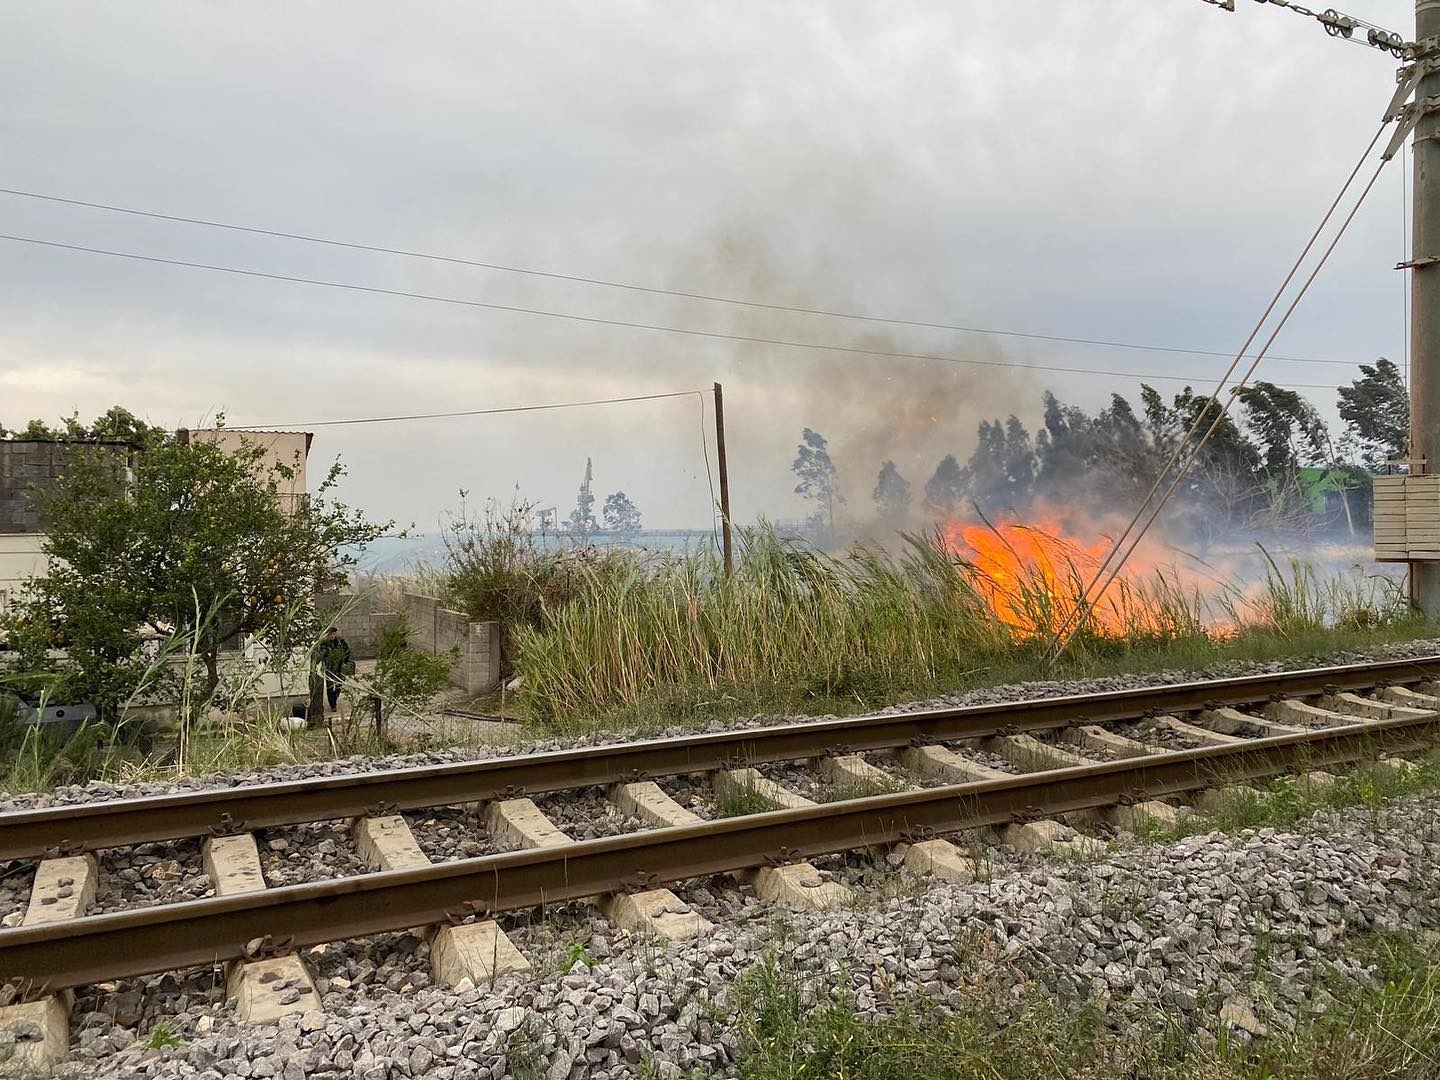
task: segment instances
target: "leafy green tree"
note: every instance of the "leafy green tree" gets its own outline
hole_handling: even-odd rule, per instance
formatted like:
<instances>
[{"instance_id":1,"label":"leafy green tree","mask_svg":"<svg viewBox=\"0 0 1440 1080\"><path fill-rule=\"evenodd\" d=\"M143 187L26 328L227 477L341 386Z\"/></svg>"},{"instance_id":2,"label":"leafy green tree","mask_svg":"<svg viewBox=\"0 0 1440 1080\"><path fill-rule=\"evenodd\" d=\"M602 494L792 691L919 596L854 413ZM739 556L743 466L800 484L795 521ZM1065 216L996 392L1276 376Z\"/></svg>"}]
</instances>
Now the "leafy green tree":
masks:
<instances>
[{"instance_id":1,"label":"leafy green tree","mask_svg":"<svg viewBox=\"0 0 1440 1080\"><path fill-rule=\"evenodd\" d=\"M938 465L934 473L925 485L925 509L938 518L951 518L959 513L967 495L967 477L954 455L946 455Z\"/></svg>"},{"instance_id":2,"label":"leafy green tree","mask_svg":"<svg viewBox=\"0 0 1440 1080\"><path fill-rule=\"evenodd\" d=\"M605 530L624 540L633 539L641 530L641 514L631 499L623 492L616 492L607 496L602 506L602 518Z\"/></svg>"},{"instance_id":3,"label":"leafy green tree","mask_svg":"<svg viewBox=\"0 0 1440 1080\"><path fill-rule=\"evenodd\" d=\"M361 512L331 499L343 470L337 461L313 495L287 511L281 501L296 472L291 465L267 461L265 449L245 441L237 451L202 440L185 444L168 437L137 456L129 477L109 452L82 444L72 448L57 487L37 496L47 529L44 546L49 570L22 595L6 621L21 672L55 671L52 649L63 649L66 659L59 664L73 692L86 696L112 719L147 670L146 640L175 634L190 639L207 672L207 696L218 684L220 651L245 634L282 649L319 629L312 598L341 585L357 551L390 526L369 523ZM273 640L281 632L291 635L289 641Z\"/></svg>"},{"instance_id":4,"label":"leafy green tree","mask_svg":"<svg viewBox=\"0 0 1440 1080\"><path fill-rule=\"evenodd\" d=\"M977 444L963 472L963 482L967 495L988 512L998 502L1002 502L1007 485L1004 436L1003 426L998 421L981 420L977 430Z\"/></svg>"},{"instance_id":5,"label":"leafy green tree","mask_svg":"<svg viewBox=\"0 0 1440 1080\"><path fill-rule=\"evenodd\" d=\"M1403 458L1407 450L1409 427L1409 397L1398 367L1382 356L1374 365L1360 365L1361 376L1347 386L1339 387L1339 413L1350 435L1361 451L1362 461L1369 469L1380 469L1389 460Z\"/></svg>"},{"instance_id":6,"label":"leafy green tree","mask_svg":"<svg viewBox=\"0 0 1440 1080\"><path fill-rule=\"evenodd\" d=\"M579 491L575 507L565 522L567 531L579 542L585 542L596 527L593 511L594 495L583 487Z\"/></svg>"},{"instance_id":7,"label":"leafy green tree","mask_svg":"<svg viewBox=\"0 0 1440 1080\"><path fill-rule=\"evenodd\" d=\"M1005 436L1005 478L1007 487L1006 496L1011 506L1022 506L1028 503L1033 496L1036 462L1031 436L1019 419L1013 414L1007 418Z\"/></svg>"},{"instance_id":8,"label":"leafy green tree","mask_svg":"<svg viewBox=\"0 0 1440 1080\"><path fill-rule=\"evenodd\" d=\"M1043 429L1037 434L1036 449L1038 465L1037 488L1041 495L1054 495L1067 500L1073 497L1076 484L1087 476L1093 455L1091 443L1093 420L1079 407L1063 405L1051 391L1044 393Z\"/></svg>"},{"instance_id":9,"label":"leafy green tree","mask_svg":"<svg viewBox=\"0 0 1440 1080\"><path fill-rule=\"evenodd\" d=\"M1091 506L1127 505L1136 502L1153 481L1164 456L1156 431L1173 422L1172 411L1150 390L1152 397L1145 400L1146 420L1139 418L1128 400L1115 393L1107 407L1092 415L1077 407L1064 405L1048 393L1045 399L1044 428L1036 435L1036 493L1068 506L1081 501Z\"/></svg>"},{"instance_id":10,"label":"leafy green tree","mask_svg":"<svg viewBox=\"0 0 1440 1080\"><path fill-rule=\"evenodd\" d=\"M0 438L41 439L74 442L123 442L142 448L154 445L169 437L167 429L149 424L122 407L113 406L89 425L82 424L77 413L61 420L59 427L52 427L42 420L31 420L25 428L10 433L0 424Z\"/></svg>"},{"instance_id":11,"label":"leafy green tree","mask_svg":"<svg viewBox=\"0 0 1440 1080\"><path fill-rule=\"evenodd\" d=\"M981 422L978 429L977 445L965 470L965 482L969 498L987 513L995 510L1025 507L1032 497L1035 474L1035 456L1029 433L1019 419L1013 415L1003 424L998 420Z\"/></svg>"},{"instance_id":12,"label":"leafy green tree","mask_svg":"<svg viewBox=\"0 0 1440 1080\"><path fill-rule=\"evenodd\" d=\"M1178 415L1174 407L1166 403L1160 393L1146 383L1141 385L1141 399L1146 435L1156 451L1157 467L1171 454L1183 433L1180 429Z\"/></svg>"},{"instance_id":13,"label":"leafy green tree","mask_svg":"<svg viewBox=\"0 0 1440 1080\"><path fill-rule=\"evenodd\" d=\"M802 440L797 449L797 456L792 465L792 470L799 481L794 490L796 494L815 502L819 512L825 515L832 531L834 527L834 506L836 502L843 504L845 500L838 490L837 471L828 453L828 444L825 438L806 426L802 433Z\"/></svg>"},{"instance_id":14,"label":"leafy green tree","mask_svg":"<svg viewBox=\"0 0 1440 1080\"><path fill-rule=\"evenodd\" d=\"M893 460L885 460L879 472L876 485L872 493L872 498L881 515L889 519L902 519L908 514L912 498L910 485L899 472Z\"/></svg>"},{"instance_id":15,"label":"leafy green tree","mask_svg":"<svg viewBox=\"0 0 1440 1080\"><path fill-rule=\"evenodd\" d=\"M1243 410L1246 424L1263 450L1263 467L1274 477L1288 476L1303 466L1314 465L1325 461L1327 456L1328 435L1323 421L1312 405L1297 392L1265 381L1258 381L1241 390L1238 396Z\"/></svg>"},{"instance_id":16,"label":"leafy green tree","mask_svg":"<svg viewBox=\"0 0 1440 1080\"><path fill-rule=\"evenodd\" d=\"M1255 477L1261 468L1263 456L1260 450L1248 437L1237 421L1233 410L1222 416L1223 404L1219 401L1211 402L1208 395L1198 394L1187 386L1174 400L1177 430L1182 434L1200 419L1196 440L1214 428L1199 454L1197 466L1203 469L1232 473L1246 477Z\"/></svg>"}]
</instances>

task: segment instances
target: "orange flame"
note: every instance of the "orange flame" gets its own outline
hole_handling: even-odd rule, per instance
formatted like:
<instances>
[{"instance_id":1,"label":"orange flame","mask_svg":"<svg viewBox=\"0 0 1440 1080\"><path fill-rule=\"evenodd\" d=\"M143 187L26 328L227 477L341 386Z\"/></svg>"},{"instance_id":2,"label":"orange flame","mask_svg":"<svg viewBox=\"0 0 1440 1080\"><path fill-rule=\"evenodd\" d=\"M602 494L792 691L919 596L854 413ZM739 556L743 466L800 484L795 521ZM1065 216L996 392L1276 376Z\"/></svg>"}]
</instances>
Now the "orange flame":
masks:
<instances>
[{"instance_id":1,"label":"orange flame","mask_svg":"<svg viewBox=\"0 0 1440 1080\"><path fill-rule=\"evenodd\" d=\"M1047 520L1037 524L1003 523L973 524L951 521L940 526L946 548L972 568L972 582L1000 621L1027 637L1048 635L1071 620L1085 590L1108 555L1112 543L1103 537L1090 543L1069 535L1058 521ZM1144 601L1144 584L1161 566L1138 550L1115 580L1100 594L1091 593L1090 630L1107 637L1164 629L1157 612Z\"/></svg>"}]
</instances>

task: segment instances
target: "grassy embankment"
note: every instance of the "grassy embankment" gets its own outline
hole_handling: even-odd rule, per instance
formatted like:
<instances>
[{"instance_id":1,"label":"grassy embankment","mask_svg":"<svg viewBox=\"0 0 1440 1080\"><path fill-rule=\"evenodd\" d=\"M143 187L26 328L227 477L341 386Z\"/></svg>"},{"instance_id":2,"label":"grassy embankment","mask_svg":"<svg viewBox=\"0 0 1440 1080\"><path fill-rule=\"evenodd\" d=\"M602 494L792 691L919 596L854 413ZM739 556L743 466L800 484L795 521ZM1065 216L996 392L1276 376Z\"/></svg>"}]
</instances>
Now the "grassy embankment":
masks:
<instances>
[{"instance_id":1,"label":"grassy embankment","mask_svg":"<svg viewBox=\"0 0 1440 1080\"><path fill-rule=\"evenodd\" d=\"M508 655L522 682L505 704L546 730L575 734L593 730L643 730L757 714L852 712L902 700L1037 679L1076 678L1169 669L1195 669L1230 660L1260 661L1326 655L1424 635L1429 629L1412 617L1391 581L1359 574L1324 580L1304 564L1269 565L1264 580L1244 589L1220 580L1203 590L1165 569L1120 583L1098 605L1110 631L1079 633L1058 665L1046 661L1051 632L1075 606L1091 571L1084 561L1063 556L998 582L929 538L911 536L897 555L863 547L835 557L757 529L741 534L737 572L727 578L711 552L650 558L623 551L556 552L510 548L498 556L480 539L431 585L477 617L503 617L509 629ZM1009 612L1008 621L996 617L997 599Z\"/></svg>"},{"instance_id":2,"label":"grassy embankment","mask_svg":"<svg viewBox=\"0 0 1440 1080\"><path fill-rule=\"evenodd\" d=\"M736 574L728 577L709 551L660 557L627 550L544 549L518 528L487 528L456 538L446 570L419 583L477 618L501 618L508 628L507 659L521 677L519 692L477 703L483 711L500 708L526 722L515 736L613 731L641 733L672 726L699 726L740 716L858 712L899 701L1011 683L1205 667L1231 660L1317 659L1428 634L1430 628L1411 617L1390 581L1364 575L1323 580L1305 565L1270 566L1264 580L1246 591L1220 581L1203 590L1162 569L1114 589L1100 604L1104 620L1125 630L1080 633L1058 665L1046 663L1048 636L1082 592L1091 567L1065 555L997 582L929 537L909 537L897 554L862 548L836 557L757 529L740 534ZM231 709L215 724L201 725L167 762L105 732L88 732L66 748L25 742L0 747L0 790L31 790L93 778L135 780L240 770L388 749L363 735L361 716L338 743L319 733L285 733L270 719L245 721ZM448 737L438 732L422 742L443 746ZM1010 613L1008 622L994 615L997 603Z\"/></svg>"}]
</instances>

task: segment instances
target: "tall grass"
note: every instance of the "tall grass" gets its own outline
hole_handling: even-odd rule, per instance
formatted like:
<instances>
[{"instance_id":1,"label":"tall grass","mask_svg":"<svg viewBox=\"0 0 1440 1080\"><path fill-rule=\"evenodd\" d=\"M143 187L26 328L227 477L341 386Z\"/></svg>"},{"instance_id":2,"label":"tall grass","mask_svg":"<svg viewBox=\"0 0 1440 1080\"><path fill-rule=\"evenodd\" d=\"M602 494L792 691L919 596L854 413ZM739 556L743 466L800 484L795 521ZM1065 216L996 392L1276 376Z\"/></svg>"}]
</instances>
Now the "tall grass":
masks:
<instances>
[{"instance_id":1,"label":"tall grass","mask_svg":"<svg viewBox=\"0 0 1440 1080\"><path fill-rule=\"evenodd\" d=\"M540 599L535 616L512 628L522 703L534 717L553 722L658 700L737 697L749 700L783 688L785 696L869 701L963 681L969 672L1036 660L1052 631L1075 609L1087 581L1086 567L1060 550L1043 565L1027 564L999 580L959 555L938 535L908 535L897 554L863 546L835 556L762 528L740 531L736 572L727 576L713 552L690 552L662 559L613 556L597 564L576 563L565 596ZM1404 602L1382 578L1348 584L1320 580L1309 567L1295 563L1287 575L1273 562L1258 592L1227 586L1207 596L1168 569L1119 582L1101 598L1098 617L1071 644L1072 662L1161 647L1199 650L1238 635L1295 636L1337 626L1360 630L1406 618Z\"/></svg>"},{"instance_id":2,"label":"tall grass","mask_svg":"<svg viewBox=\"0 0 1440 1080\"><path fill-rule=\"evenodd\" d=\"M1362 630L1408 618L1408 600L1398 582L1377 574L1360 574L1322 578L1311 564L1293 558L1283 567L1261 546L1266 577L1253 588L1225 587L1217 593L1216 604L1225 610L1233 625L1285 635L1309 633L1328 628Z\"/></svg>"},{"instance_id":3,"label":"tall grass","mask_svg":"<svg viewBox=\"0 0 1440 1080\"><path fill-rule=\"evenodd\" d=\"M818 694L841 695L869 684L912 683L926 678L961 656L995 649L1005 636L963 577L942 561L911 558L899 562L872 551L841 560L762 530L742 533L736 574L728 577L710 552L689 553L651 564L632 561L621 573L582 572L576 596L569 603L545 606L540 626L521 626L515 632L522 700L536 715L549 717L615 703L634 704L649 695L678 687L716 692L729 687L800 684Z\"/></svg>"},{"instance_id":4,"label":"tall grass","mask_svg":"<svg viewBox=\"0 0 1440 1080\"><path fill-rule=\"evenodd\" d=\"M544 604L539 622L514 630L523 703L540 718L637 703L648 696L681 688L719 693L739 687L793 687L810 696L869 699L903 688L925 687L1018 652L1033 651L1073 606L1085 581L1079 566L1060 567L1061 579L1075 589L1069 601L1038 568L1004 583L1006 620L997 616L993 583L944 546L939 537L907 536L898 555L865 546L835 557L762 528L741 531L736 572L728 576L710 551L580 572L578 589L564 604ZM1125 584L1106 596L1106 604L1133 621L1136 639L1173 640L1204 635L1199 600L1168 578ZM1082 636L1077 648L1095 647L1094 632Z\"/></svg>"}]
</instances>

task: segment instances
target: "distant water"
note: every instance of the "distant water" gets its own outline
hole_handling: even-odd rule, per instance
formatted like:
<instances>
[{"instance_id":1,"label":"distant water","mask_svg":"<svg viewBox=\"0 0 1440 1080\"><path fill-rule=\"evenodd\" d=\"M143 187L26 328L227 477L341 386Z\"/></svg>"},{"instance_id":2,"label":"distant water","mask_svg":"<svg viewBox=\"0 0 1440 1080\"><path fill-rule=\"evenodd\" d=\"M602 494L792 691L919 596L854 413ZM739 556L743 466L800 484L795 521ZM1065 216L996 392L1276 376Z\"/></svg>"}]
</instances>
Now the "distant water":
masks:
<instances>
[{"instance_id":1,"label":"distant water","mask_svg":"<svg viewBox=\"0 0 1440 1080\"><path fill-rule=\"evenodd\" d=\"M361 572L385 574L400 574L417 567L439 568L444 562L445 549L441 537L435 534L415 534L404 538L383 537L373 542L359 555ZM651 550L671 551L694 550L718 544L718 536L707 531L693 530L645 530L632 541L624 544L603 532L591 534L590 543L599 546L615 545ZM571 540L560 538L553 534L537 537L547 549L570 544Z\"/></svg>"}]
</instances>

